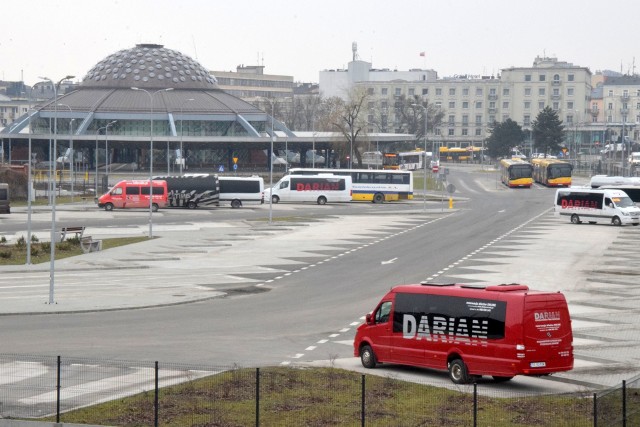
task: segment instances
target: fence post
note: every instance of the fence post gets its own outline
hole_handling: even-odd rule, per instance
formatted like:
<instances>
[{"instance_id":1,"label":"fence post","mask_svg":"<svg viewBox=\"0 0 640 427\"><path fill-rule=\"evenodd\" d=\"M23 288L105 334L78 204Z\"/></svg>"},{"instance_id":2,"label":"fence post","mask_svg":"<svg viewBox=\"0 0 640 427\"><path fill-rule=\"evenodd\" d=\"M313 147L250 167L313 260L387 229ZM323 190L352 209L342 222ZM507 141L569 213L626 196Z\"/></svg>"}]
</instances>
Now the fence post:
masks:
<instances>
[{"instance_id":1,"label":"fence post","mask_svg":"<svg viewBox=\"0 0 640 427\"><path fill-rule=\"evenodd\" d=\"M256 427L259 427L259 417L260 397L260 367L256 368L256 397L255 418L255 423Z\"/></svg>"},{"instance_id":2,"label":"fence post","mask_svg":"<svg viewBox=\"0 0 640 427\"><path fill-rule=\"evenodd\" d=\"M593 427L597 427L597 393L594 392L593 395Z\"/></svg>"},{"instance_id":3,"label":"fence post","mask_svg":"<svg viewBox=\"0 0 640 427\"><path fill-rule=\"evenodd\" d=\"M475 381L473 384L473 427L477 427L477 421L478 401L477 388L477 384Z\"/></svg>"},{"instance_id":4,"label":"fence post","mask_svg":"<svg viewBox=\"0 0 640 427\"><path fill-rule=\"evenodd\" d=\"M622 427L626 427L627 414L626 413L626 380L623 380L622 383Z\"/></svg>"},{"instance_id":5,"label":"fence post","mask_svg":"<svg viewBox=\"0 0 640 427\"><path fill-rule=\"evenodd\" d=\"M158 427L159 423L159 366L158 361L155 361L155 383L154 390L155 388L154 403L154 427Z\"/></svg>"},{"instance_id":6,"label":"fence post","mask_svg":"<svg viewBox=\"0 0 640 427\"><path fill-rule=\"evenodd\" d=\"M56 394L56 423L60 423L60 411L61 389L61 357L59 354L57 357L57 371Z\"/></svg>"},{"instance_id":7,"label":"fence post","mask_svg":"<svg viewBox=\"0 0 640 427\"><path fill-rule=\"evenodd\" d=\"M365 425L365 393L366 389L365 382L365 374L362 374L361 379L361 426L364 427Z\"/></svg>"}]
</instances>

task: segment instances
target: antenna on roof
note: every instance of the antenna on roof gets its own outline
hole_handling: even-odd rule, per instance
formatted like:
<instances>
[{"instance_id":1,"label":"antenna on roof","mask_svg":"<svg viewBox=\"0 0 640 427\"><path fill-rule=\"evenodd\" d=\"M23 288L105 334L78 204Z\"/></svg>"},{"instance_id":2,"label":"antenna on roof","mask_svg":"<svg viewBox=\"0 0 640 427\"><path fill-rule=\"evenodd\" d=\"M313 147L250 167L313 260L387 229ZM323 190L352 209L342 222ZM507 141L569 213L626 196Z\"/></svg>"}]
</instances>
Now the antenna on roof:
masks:
<instances>
[{"instance_id":1,"label":"antenna on roof","mask_svg":"<svg viewBox=\"0 0 640 427\"><path fill-rule=\"evenodd\" d=\"M194 50L194 55L196 60L198 60L197 50L196 47L195 40L192 34L192 42Z\"/></svg>"}]
</instances>

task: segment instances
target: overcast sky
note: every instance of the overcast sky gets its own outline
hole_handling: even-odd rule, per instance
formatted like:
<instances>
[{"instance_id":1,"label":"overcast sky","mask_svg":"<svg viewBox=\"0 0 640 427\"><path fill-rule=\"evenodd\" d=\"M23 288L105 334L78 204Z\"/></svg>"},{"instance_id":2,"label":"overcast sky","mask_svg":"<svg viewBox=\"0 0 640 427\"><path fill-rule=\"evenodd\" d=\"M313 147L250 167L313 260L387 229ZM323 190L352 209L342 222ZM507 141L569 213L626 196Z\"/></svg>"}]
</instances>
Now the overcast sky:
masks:
<instances>
[{"instance_id":1,"label":"overcast sky","mask_svg":"<svg viewBox=\"0 0 640 427\"><path fill-rule=\"evenodd\" d=\"M373 67L406 70L413 68L432 68L442 77L458 74L489 75L511 66L530 66L536 56L551 56L595 71L606 69L633 73L636 54L640 52L639 32L640 0L614 0L606 2L591 0L455 0L321 0L317 1L295 0L101 0L16 0L3 3L0 27L0 79L34 84L41 75L57 81L66 75L75 75L79 81L97 62L119 50L131 48L140 43L156 43L190 56L210 70L234 71L238 65L265 65L265 73L289 75L299 82L318 82L319 71L346 67L352 56L352 42L357 42L359 58L371 62Z\"/></svg>"}]
</instances>

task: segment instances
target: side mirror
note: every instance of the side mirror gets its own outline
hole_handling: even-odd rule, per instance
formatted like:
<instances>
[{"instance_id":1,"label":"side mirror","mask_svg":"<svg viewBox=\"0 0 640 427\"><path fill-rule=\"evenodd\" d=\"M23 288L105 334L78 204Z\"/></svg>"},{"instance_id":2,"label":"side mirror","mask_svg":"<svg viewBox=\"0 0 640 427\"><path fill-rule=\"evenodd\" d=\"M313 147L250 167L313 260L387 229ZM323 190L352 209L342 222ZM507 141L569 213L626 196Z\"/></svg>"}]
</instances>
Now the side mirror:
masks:
<instances>
[{"instance_id":1,"label":"side mirror","mask_svg":"<svg viewBox=\"0 0 640 427\"><path fill-rule=\"evenodd\" d=\"M367 325L370 325L374 323L373 320L371 312L366 315L366 319L365 321Z\"/></svg>"}]
</instances>

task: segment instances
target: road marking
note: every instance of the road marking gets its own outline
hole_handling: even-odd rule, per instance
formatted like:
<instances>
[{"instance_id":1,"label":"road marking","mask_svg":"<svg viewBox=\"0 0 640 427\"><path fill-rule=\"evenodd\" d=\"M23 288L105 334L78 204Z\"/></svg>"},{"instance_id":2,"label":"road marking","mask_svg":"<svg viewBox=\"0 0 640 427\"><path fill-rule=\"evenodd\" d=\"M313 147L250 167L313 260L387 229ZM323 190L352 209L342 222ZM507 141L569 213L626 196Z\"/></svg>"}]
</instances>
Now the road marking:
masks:
<instances>
[{"instance_id":1,"label":"road marking","mask_svg":"<svg viewBox=\"0 0 640 427\"><path fill-rule=\"evenodd\" d=\"M397 257L386 261L381 261L382 266L383 265L387 264L391 264L395 262L398 258Z\"/></svg>"}]
</instances>

